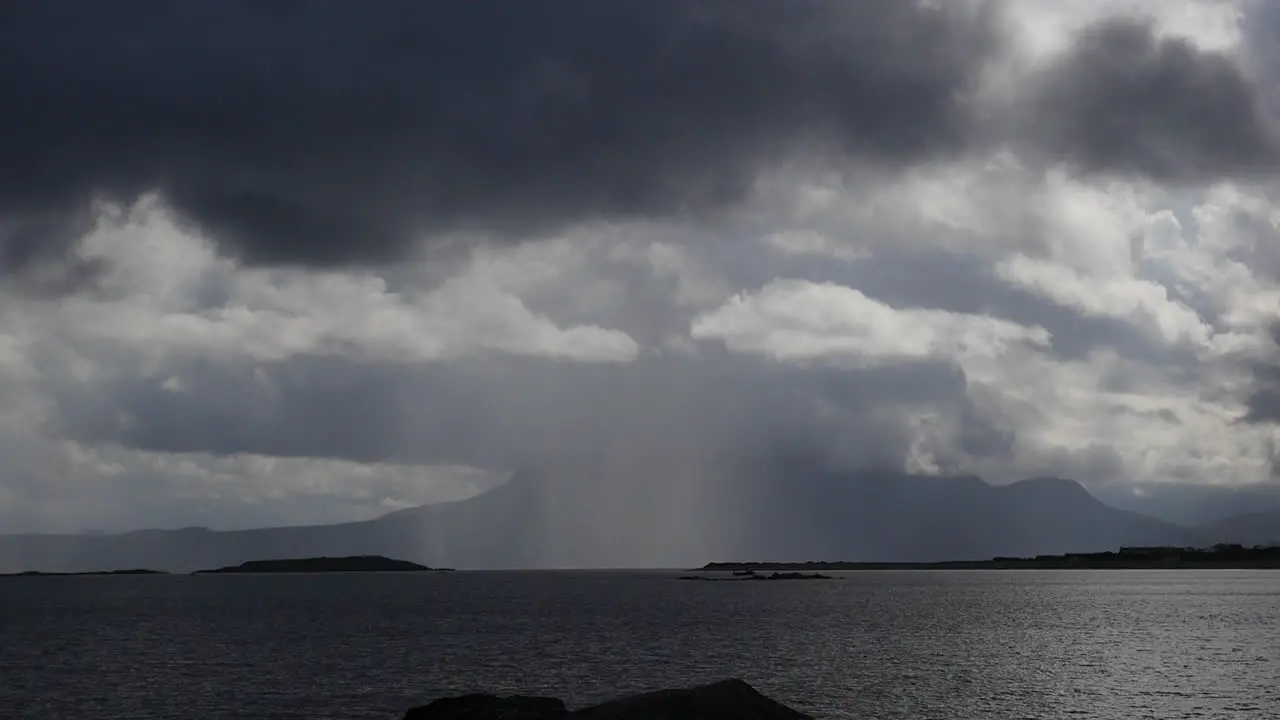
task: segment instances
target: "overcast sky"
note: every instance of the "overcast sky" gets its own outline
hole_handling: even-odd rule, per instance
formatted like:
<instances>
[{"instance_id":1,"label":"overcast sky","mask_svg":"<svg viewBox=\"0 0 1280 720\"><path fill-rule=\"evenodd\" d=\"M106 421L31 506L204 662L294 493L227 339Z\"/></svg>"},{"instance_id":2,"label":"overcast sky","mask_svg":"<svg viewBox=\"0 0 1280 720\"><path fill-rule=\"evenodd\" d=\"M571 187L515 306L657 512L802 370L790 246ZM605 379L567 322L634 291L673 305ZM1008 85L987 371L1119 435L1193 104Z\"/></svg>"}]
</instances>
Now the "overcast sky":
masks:
<instances>
[{"instance_id":1,"label":"overcast sky","mask_svg":"<svg viewBox=\"0 0 1280 720\"><path fill-rule=\"evenodd\" d=\"M1253 484L1272 480L1280 406L1280 214L1272 206L1280 163L1280 4L1225 0L796 1L744 0L556 0L275 4L69 0L0 4L0 530L27 531L254 525L344 520L476 493L523 466L559 467L590 457L621 469L645 458L709 469L785 451L833 466L976 474L995 482L1053 473L1098 486L1160 483Z\"/></svg>"}]
</instances>

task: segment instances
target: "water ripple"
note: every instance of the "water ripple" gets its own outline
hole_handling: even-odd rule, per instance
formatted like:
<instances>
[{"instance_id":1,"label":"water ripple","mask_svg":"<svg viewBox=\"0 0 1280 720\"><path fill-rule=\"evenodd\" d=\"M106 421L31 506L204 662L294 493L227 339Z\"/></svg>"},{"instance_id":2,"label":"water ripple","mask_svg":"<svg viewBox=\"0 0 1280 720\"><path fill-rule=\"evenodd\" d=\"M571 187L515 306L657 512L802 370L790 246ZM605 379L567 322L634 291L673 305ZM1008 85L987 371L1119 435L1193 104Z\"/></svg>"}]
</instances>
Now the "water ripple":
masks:
<instances>
[{"instance_id":1,"label":"water ripple","mask_svg":"<svg viewBox=\"0 0 1280 720\"><path fill-rule=\"evenodd\" d=\"M629 692L738 676L791 705L820 717L881 719L978 718L1077 719L1277 718L1280 699L1273 662L1280 658L1280 574L1264 572L1110 572L860 572L832 583L680 583L663 573L469 573L383 576L51 578L0 582L0 704L21 718L135 720L191 715L211 719L394 719L407 707L439 695L477 690L549 693L581 705Z\"/></svg>"}]
</instances>

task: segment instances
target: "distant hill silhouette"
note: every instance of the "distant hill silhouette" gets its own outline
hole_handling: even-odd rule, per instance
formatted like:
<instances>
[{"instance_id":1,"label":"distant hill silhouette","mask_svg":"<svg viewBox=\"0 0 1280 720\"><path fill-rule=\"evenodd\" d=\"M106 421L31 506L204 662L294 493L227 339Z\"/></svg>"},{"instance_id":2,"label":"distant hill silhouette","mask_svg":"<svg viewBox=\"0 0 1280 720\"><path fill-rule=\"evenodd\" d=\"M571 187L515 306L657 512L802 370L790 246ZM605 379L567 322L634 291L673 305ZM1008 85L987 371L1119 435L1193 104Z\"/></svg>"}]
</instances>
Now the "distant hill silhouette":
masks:
<instances>
[{"instance_id":1,"label":"distant hill silhouette","mask_svg":"<svg viewBox=\"0 0 1280 720\"><path fill-rule=\"evenodd\" d=\"M1256 484L1223 486L1168 482L1133 484L1118 482L1102 484L1090 490L1103 502L1117 508L1135 511L1189 527L1204 526L1233 518L1239 515L1255 513L1260 509L1280 509L1280 481Z\"/></svg>"},{"instance_id":2,"label":"distant hill silhouette","mask_svg":"<svg viewBox=\"0 0 1280 720\"><path fill-rule=\"evenodd\" d=\"M848 476L829 475L814 483L806 483L806 492L791 493L777 487L761 506L769 508L774 523L788 529L777 544L760 537L743 557L762 560L814 559L917 562L985 559L998 556L1097 552L1128 545L1193 545L1200 542L1196 532L1133 512L1118 510L1099 502L1074 480L1038 478L993 487L976 477L943 478L912 476L886 477L871 473Z\"/></svg>"},{"instance_id":3,"label":"distant hill silhouette","mask_svg":"<svg viewBox=\"0 0 1280 720\"><path fill-rule=\"evenodd\" d=\"M368 522L221 532L198 528L140 531L115 535L0 535L0 572L93 570L105 567L144 567L183 572L238 564L265 557L385 555L431 566L478 568L644 566L689 567L711 560L768 560L929 561L1101 551L1135 545L1196 545L1227 540L1102 504L1075 481L1043 477L995 487L975 477L929 477L890 472L827 472L798 465L705 481L656 465L644 473L651 481L606 482L589 470L555 473L522 473L494 490L468 500L407 509Z\"/></svg>"},{"instance_id":4,"label":"distant hill silhouette","mask_svg":"<svg viewBox=\"0 0 1280 720\"><path fill-rule=\"evenodd\" d=\"M1241 544L1246 547L1280 545L1280 508L1268 511L1240 514L1220 521L1201 526L1198 530L1201 535L1214 538L1218 542Z\"/></svg>"}]
</instances>

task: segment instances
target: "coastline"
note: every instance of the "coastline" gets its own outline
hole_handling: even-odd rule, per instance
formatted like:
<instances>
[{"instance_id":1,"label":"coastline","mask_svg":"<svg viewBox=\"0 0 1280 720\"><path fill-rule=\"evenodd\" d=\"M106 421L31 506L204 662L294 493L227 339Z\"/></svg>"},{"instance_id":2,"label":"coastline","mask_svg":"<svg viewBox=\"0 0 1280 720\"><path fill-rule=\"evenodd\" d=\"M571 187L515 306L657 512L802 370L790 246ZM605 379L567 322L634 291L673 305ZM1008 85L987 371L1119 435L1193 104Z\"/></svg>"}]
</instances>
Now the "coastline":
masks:
<instances>
[{"instance_id":1,"label":"coastline","mask_svg":"<svg viewBox=\"0 0 1280 720\"><path fill-rule=\"evenodd\" d=\"M295 558L247 561L238 565L197 571L191 574L200 575L233 574L319 574L344 573L425 573L450 572L451 568L434 568L404 560L400 560L374 555L356 556Z\"/></svg>"},{"instance_id":2,"label":"coastline","mask_svg":"<svg viewBox=\"0 0 1280 720\"><path fill-rule=\"evenodd\" d=\"M78 572L61 572L27 571L12 573L0 573L0 578L49 577L83 577L106 576L141 576L168 575L172 574L165 571L146 569L129 569L123 570L88 571Z\"/></svg>"},{"instance_id":3,"label":"coastline","mask_svg":"<svg viewBox=\"0 0 1280 720\"><path fill-rule=\"evenodd\" d=\"M1122 548L1118 551L1024 557L998 557L986 560L922 562L853 562L831 561L781 562L711 562L695 570L702 572L789 571L946 570L1117 570L1234 569L1243 570L1280 569L1280 547L1245 548L1238 545L1220 545L1210 549L1188 548Z\"/></svg>"},{"instance_id":4,"label":"coastline","mask_svg":"<svg viewBox=\"0 0 1280 720\"><path fill-rule=\"evenodd\" d=\"M1138 563L1077 563L999 563L991 561L950 561L946 562L826 562L802 563L714 563L710 566L689 569L688 572L729 572L734 570L779 571L795 572L816 571L850 572L867 571L928 571L951 570L1191 570L1219 569L1224 570L1280 570L1280 563L1188 563L1166 564Z\"/></svg>"}]
</instances>

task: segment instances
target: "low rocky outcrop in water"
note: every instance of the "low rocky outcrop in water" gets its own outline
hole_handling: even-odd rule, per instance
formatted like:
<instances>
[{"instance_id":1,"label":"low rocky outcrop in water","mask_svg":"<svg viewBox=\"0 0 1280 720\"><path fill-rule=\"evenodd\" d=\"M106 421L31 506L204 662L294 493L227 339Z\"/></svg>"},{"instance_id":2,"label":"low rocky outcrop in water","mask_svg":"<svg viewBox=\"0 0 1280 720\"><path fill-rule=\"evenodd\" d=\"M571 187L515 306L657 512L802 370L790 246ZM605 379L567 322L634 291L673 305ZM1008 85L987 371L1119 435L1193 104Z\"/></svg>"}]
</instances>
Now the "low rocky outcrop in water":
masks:
<instances>
[{"instance_id":1,"label":"low rocky outcrop in water","mask_svg":"<svg viewBox=\"0 0 1280 720\"><path fill-rule=\"evenodd\" d=\"M663 690L626 697L570 712L560 699L545 697L521 696L501 697L483 694L474 694L437 700L428 705L411 709L404 715L404 720L717 720L813 720L810 716L790 708L761 694L743 680L732 679L693 688Z\"/></svg>"},{"instance_id":2,"label":"low rocky outcrop in water","mask_svg":"<svg viewBox=\"0 0 1280 720\"><path fill-rule=\"evenodd\" d=\"M754 574L741 575L730 578L718 578L696 575L688 575L682 576L678 579L685 580L719 582L756 581L779 581L802 580L831 580L835 577L819 573L807 574L795 572L782 573L776 572L768 575Z\"/></svg>"},{"instance_id":3,"label":"low rocky outcrop in water","mask_svg":"<svg viewBox=\"0 0 1280 720\"><path fill-rule=\"evenodd\" d=\"M437 571L432 568L412 562L371 555L365 556L305 558L249 561L236 566L225 567L212 570L200 570L196 574L285 573L334 573L357 572L424 572Z\"/></svg>"},{"instance_id":4,"label":"low rocky outcrop in water","mask_svg":"<svg viewBox=\"0 0 1280 720\"><path fill-rule=\"evenodd\" d=\"M0 577L70 577L95 576L155 575L167 575L167 572L147 569L125 569L119 570L72 572L59 572L27 571L15 573L0 574Z\"/></svg>"}]
</instances>

